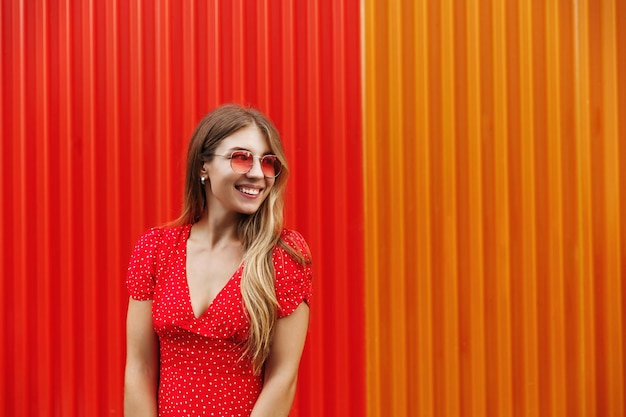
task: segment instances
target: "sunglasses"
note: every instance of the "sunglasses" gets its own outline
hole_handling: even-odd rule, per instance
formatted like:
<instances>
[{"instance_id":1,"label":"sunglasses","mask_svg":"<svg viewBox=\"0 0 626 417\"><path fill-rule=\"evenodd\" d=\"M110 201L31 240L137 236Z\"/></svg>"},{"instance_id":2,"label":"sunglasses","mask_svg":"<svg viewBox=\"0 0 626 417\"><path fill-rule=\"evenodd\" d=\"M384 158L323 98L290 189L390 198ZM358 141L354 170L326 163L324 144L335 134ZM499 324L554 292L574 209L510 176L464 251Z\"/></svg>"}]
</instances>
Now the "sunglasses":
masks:
<instances>
[{"instance_id":1,"label":"sunglasses","mask_svg":"<svg viewBox=\"0 0 626 417\"><path fill-rule=\"evenodd\" d=\"M214 154L214 156L218 156L230 159L230 165L234 172L241 174L247 173L252 169L254 158L258 158L260 161L262 171L265 177L270 178L276 178L280 173L282 168L282 164L276 155L254 156L250 151L235 151L228 155L224 155Z\"/></svg>"}]
</instances>

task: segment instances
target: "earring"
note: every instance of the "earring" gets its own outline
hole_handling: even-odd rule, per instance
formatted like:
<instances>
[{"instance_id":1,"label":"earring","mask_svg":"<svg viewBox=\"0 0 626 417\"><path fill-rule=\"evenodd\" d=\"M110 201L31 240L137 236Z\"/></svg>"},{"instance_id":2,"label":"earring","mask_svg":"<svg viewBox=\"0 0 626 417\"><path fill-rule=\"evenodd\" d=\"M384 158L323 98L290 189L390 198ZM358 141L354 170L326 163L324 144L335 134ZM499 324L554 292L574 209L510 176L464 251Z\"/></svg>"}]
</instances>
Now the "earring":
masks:
<instances>
[{"instance_id":1,"label":"earring","mask_svg":"<svg viewBox=\"0 0 626 417\"><path fill-rule=\"evenodd\" d=\"M204 177L205 176L201 177L201 184L204 185L205 185L206 178Z\"/></svg>"}]
</instances>

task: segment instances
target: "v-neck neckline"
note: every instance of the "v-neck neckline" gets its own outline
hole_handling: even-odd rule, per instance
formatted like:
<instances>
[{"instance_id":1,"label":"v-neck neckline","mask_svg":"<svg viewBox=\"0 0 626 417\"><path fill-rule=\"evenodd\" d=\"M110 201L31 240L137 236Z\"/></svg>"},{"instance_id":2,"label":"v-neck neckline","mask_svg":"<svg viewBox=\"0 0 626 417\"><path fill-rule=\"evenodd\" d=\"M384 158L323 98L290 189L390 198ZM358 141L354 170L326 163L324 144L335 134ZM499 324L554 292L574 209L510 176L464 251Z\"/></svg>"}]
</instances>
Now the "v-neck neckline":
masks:
<instances>
[{"instance_id":1,"label":"v-neck neckline","mask_svg":"<svg viewBox=\"0 0 626 417\"><path fill-rule=\"evenodd\" d=\"M186 289L187 297L188 303L187 301L188 308L194 319L198 320L206 316L216 303L220 299L222 295L226 290L235 280L243 266L243 263L239 265L239 266L224 285L210 302L205 310L198 315L196 315L191 298L191 294L189 284L187 277L187 271L185 266L184 273L184 281Z\"/></svg>"},{"instance_id":2,"label":"v-neck neckline","mask_svg":"<svg viewBox=\"0 0 626 417\"><path fill-rule=\"evenodd\" d=\"M207 308L198 315L194 309L191 297L191 292L188 279L187 270L187 255L188 253L187 246L193 224L188 224L186 232L186 237L184 241L183 250L184 265L183 270L183 280L186 291L188 309L195 320L199 320L206 316L216 303L216 302L225 291L232 283L239 274L243 266L243 259L239 265L208 305Z\"/></svg>"}]
</instances>

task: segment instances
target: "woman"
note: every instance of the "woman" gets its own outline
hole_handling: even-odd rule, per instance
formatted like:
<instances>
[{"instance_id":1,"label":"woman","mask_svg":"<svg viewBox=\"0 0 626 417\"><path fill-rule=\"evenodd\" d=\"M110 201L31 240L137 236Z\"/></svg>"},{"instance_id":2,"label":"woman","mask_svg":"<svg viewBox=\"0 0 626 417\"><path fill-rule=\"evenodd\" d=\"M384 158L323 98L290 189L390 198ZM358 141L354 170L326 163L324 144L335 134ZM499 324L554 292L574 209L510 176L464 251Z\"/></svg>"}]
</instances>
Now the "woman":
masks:
<instances>
[{"instance_id":1,"label":"woman","mask_svg":"<svg viewBox=\"0 0 626 417\"><path fill-rule=\"evenodd\" d=\"M288 171L279 134L269 119L257 110L227 104L212 111L198 125L189 144L183 212L171 226L151 229L140 237L129 262L127 285L130 296L127 317L127 358L125 376L125 415L130 417L151 416L287 416L294 398L297 374L308 326L311 285L310 255L307 244L297 232L283 228L283 193Z\"/></svg>"}]
</instances>

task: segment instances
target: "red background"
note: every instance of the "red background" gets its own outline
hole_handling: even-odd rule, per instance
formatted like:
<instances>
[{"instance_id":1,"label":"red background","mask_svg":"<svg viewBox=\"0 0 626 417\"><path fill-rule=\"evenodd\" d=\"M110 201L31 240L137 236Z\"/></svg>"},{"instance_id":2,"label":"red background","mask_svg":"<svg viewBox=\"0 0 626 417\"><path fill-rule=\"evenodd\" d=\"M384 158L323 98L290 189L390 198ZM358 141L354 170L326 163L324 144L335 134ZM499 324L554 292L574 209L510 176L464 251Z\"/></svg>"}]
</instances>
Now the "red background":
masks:
<instances>
[{"instance_id":1,"label":"red background","mask_svg":"<svg viewBox=\"0 0 626 417\"><path fill-rule=\"evenodd\" d=\"M123 370L125 354L124 322L127 299L124 283L127 260L138 235L147 228L174 219L180 210L186 147L196 122L219 103L236 102L258 107L273 119L282 134L292 174L287 195L287 225L300 231L307 238L314 256L314 294L310 332L303 360L293 415L365 415L361 110L359 2L323 0L312 2L280 1L58 1L4 1L0 7L0 108L2 199L0 206L2 249L0 256L1 273L0 414L8 416L73 416L122 415Z\"/></svg>"}]
</instances>

